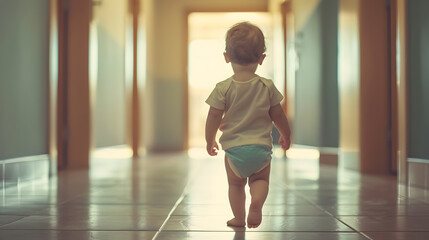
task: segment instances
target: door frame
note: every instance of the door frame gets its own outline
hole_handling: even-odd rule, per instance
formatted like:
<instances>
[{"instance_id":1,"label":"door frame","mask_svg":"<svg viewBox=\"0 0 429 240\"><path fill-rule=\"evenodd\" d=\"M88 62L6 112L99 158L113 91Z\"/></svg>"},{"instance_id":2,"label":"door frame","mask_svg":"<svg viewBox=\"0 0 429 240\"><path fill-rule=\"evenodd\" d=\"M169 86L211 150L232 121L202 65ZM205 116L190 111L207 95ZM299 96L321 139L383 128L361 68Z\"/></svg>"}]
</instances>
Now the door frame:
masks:
<instances>
[{"instance_id":1,"label":"door frame","mask_svg":"<svg viewBox=\"0 0 429 240\"><path fill-rule=\"evenodd\" d=\"M397 28L396 24L397 20L397 0L386 0L388 5L387 11L388 13L388 45L389 49L388 54L389 61L388 84L390 91L388 92L389 104L389 124L388 122L389 131L388 142L390 150L389 153L389 162L390 172L396 175L398 170L398 93L397 78L397 63L396 59L397 51L396 47L397 39Z\"/></svg>"},{"instance_id":2,"label":"door frame","mask_svg":"<svg viewBox=\"0 0 429 240\"><path fill-rule=\"evenodd\" d=\"M67 167L67 162L68 130L68 99L67 95L68 89L67 79L68 51L68 30L69 0L51 0L56 3L50 6L56 7L58 34L58 70L57 83L56 118L57 124L56 129L57 151L57 169L63 169Z\"/></svg>"},{"instance_id":3,"label":"door frame","mask_svg":"<svg viewBox=\"0 0 429 240\"><path fill-rule=\"evenodd\" d=\"M400 194L408 196L408 192L407 188L409 180L408 179L408 78L407 80L408 72L407 66L408 64L407 47L408 43L407 36L407 0L397 0L397 7L396 5L397 17L396 25L397 33L397 59L400 60L396 63L397 75L397 90L398 102L397 100L398 108L398 150L397 154L398 162L398 181Z\"/></svg>"}]
</instances>

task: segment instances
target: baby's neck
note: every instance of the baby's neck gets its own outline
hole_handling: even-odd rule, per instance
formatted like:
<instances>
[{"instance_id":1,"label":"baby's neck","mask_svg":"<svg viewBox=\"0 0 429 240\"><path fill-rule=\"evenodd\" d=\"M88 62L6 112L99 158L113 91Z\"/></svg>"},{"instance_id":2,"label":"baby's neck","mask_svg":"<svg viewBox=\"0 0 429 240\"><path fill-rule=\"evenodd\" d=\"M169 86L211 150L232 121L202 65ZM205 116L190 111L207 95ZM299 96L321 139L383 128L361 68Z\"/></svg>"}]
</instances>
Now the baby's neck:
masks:
<instances>
[{"instance_id":1,"label":"baby's neck","mask_svg":"<svg viewBox=\"0 0 429 240\"><path fill-rule=\"evenodd\" d=\"M257 66L257 64L245 65L246 66L242 65L234 64L233 62L232 67L234 72L233 79L240 82L245 82L257 76L255 73Z\"/></svg>"},{"instance_id":2,"label":"baby's neck","mask_svg":"<svg viewBox=\"0 0 429 240\"><path fill-rule=\"evenodd\" d=\"M234 76L233 74L233 78L235 81L242 82L246 82L252 79L257 76L254 72L235 72Z\"/></svg>"}]
</instances>

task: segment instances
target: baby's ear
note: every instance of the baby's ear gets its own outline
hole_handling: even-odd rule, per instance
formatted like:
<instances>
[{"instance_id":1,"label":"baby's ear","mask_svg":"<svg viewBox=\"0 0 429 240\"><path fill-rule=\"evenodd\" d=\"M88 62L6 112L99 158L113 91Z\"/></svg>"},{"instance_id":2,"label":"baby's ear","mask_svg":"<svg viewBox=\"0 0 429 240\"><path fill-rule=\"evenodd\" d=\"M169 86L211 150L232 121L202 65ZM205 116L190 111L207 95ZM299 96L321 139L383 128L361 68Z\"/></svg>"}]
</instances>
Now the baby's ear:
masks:
<instances>
[{"instance_id":1,"label":"baby's ear","mask_svg":"<svg viewBox=\"0 0 429 240\"><path fill-rule=\"evenodd\" d=\"M226 53L226 52L223 53L226 63L230 63L231 62L227 54Z\"/></svg>"},{"instance_id":2,"label":"baby's ear","mask_svg":"<svg viewBox=\"0 0 429 240\"><path fill-rule=\"evenodd\" d=\"M266 56L266 54L262 54L258 62L259 65L263 65L262 64Z\"/></svg>"}]
</instances>

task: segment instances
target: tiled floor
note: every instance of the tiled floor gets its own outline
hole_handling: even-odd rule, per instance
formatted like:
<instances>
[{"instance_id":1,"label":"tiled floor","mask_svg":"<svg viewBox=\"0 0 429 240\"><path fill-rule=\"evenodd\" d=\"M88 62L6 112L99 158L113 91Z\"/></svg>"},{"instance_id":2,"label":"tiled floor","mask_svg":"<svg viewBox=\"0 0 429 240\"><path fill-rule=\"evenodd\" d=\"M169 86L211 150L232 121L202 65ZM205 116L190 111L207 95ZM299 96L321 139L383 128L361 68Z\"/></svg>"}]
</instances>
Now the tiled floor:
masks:
<instances>
[{"instance_id":1,"label":"tiled floor","mask_svg":"<svg viewBox=\"0 0 429 240\"><path fill-rule=\"evenodd\" d=\"M67 239L80 240L91 239L114 240L161 239L235 239L337 239L346 240L369 239L429 239L429 204L397 195L396 178L391 176L368 176L327 166L319 166L317 159L287 159L277 158L273 160L270 191L263 213L263 222L258 229L230 228L225 223L231 216L227 196L227 186L222 157L209 158L202 152L194 151L190 153L149 155L138 160L116 158L93 159L91 171L61 171L56 178L19 185L13 188L2 189L0 201L0 239L30 239L34 240Z\"/></svg>"}]
</instances>

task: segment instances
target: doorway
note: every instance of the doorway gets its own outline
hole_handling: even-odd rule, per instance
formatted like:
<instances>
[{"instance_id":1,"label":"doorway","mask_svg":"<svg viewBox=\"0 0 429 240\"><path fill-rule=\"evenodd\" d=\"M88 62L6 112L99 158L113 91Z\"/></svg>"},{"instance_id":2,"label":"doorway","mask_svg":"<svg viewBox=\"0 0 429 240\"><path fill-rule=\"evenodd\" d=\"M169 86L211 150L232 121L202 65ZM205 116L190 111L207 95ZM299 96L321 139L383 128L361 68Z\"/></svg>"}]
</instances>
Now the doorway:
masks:
<instances>
[{"instance_id":1,"label":"doorway","mask_svg":"<svg viewBox=\"0 0 429 240\"><path fill-rule=\"evenodd\" d=\"M188 135L188 144L189 148L201 148L205 147L205 122L209 106L204 102L217 83L233 75L233 73L230 65L225 63L223 54L225 47L225 35L228 29L236 23L243 21L248 21L258 26L264 32L267 50L267 56L263 65L259 66L256 73L267 78L273 79L274 71L272 54L273 50L272 25L270 13L262 12L193 12L188 15L188 40L187 44L188 52L188 65L187 69L188 89L188 119L187 123Z\"/></svg>"}]
</instances>

